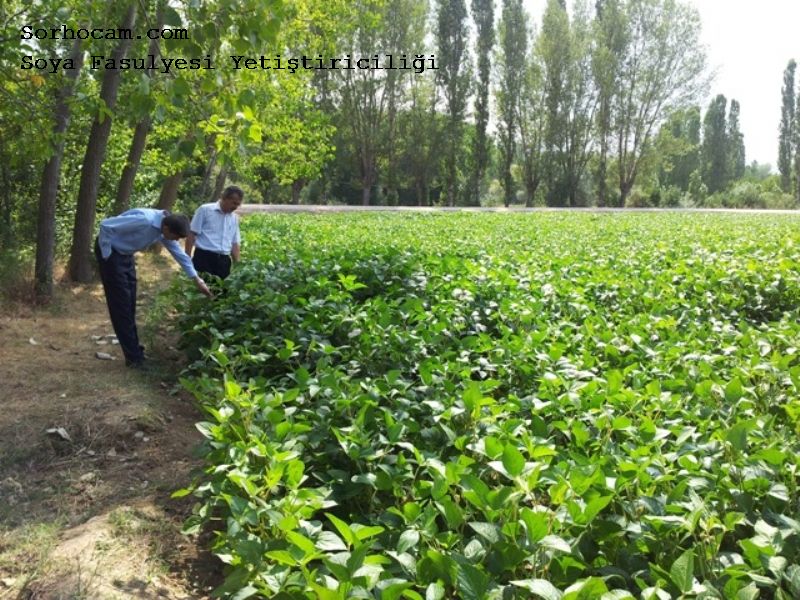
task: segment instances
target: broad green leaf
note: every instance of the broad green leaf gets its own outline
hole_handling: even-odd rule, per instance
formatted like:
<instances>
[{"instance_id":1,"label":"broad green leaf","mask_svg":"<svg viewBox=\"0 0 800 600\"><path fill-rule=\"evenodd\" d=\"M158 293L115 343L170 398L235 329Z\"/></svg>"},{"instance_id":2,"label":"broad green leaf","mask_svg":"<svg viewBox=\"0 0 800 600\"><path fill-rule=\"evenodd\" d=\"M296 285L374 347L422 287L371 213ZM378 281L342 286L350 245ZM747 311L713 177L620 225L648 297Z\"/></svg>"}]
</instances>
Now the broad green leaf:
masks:
<instances>
[{"instance_id":1,"label":"broad green leaf","mask_svg":"<svg viewBox=\"0 0 800 600\"><path fill-rule=\"evenodd\" d=\"M298 532L291 531L286 534L288 540L303 551L307 555L312 555L317 554L317 549L313 541Z\"/></svg>"},{"instance_id":2,"label":"broad green leaf","mask_svg":"<svg viewBox=\"0 0 800 600\"><path fill-rule=\"evenodd\" d=\"M754 421L743 421L734 425L728 432L725 439L730 443L735 450L739 452L744 452L747 448L747 435L754 425Z\"/></svg>"},{"instance_id":3,"label":"broad green leaf","mask_svg":"<svg viewBox=\"0 0 800 600\"><path fill-rule=\"evenodd\" d=\"M694 554L692 549L686 551L679 557L675 560L670 569L670 574L672 581L681 592L686 593L692 590L694 579Z\"/></svg>"},{"instance_id":4,"label":"broad green leaf","mask_svg":"<svg viewBox=\"0 0 800 600\"><path fill-rule=\"evenodd\" d=\"M492 544L499 542L500 536L497 528L494 524L483 522L469 522L469 526L481 536Z\"/></svg>"},{"instance_id":5,"label":"broad green leaf","mask_svg":"<svg viewBox=\"0 0 800 600\"><path fill-rule=\"evenodd\" d=\"M331 513L325 513L328 518L336 528L349 546L355 544L357 541L356 537L350 528L349 525Z\"/></svg>"},{"instance_id":6,"label":"broad green leaf","mask_svg":"<svg viewBox=\"0 0 800 600\"><path fill-rule=\"evenodd\" d=\"M397 546L397 550L400 554L410 549L415 547L418 543L420 539L419 531L415 530L405 530L400 536Z\"/></svg>"},{"instance_id":7,"label":"broad green leaf","mask_svg":"<svg viewBox=\"0 0 800 600\"><path fill-rule=\"evenodd\" d=\"M444 586L439 582L434 582L427 585L426 591L425 600L441 600L444 598L446 591Z\"/></svg>"},{"instance_id":8,"label":"broad green leaf","mask_svg":"<svg viewBox=\"0 0 800 600\"><path fill-rule=\"evenodd\" d=\"M547 535L539 541L539 545L545 548L565 553L571 553L571 546L562 538L555 535Z\"/></svg>"},{"instance_id":9,"label":"broad green leaf","mask_svg":"<svg viewBox=\"0 0 800 600\"><path fill-rule=\"evenodd\" d=\"M724 392L726 401L730 403L735 403L742 397L744 392L741 382L738 378L732 378L726 386Z\"/></svg>"},{"instance_id":10,"label":"broad green leaf","mask_svg":"<svg viewBox=\"0 0 800 600\"><path fill-rule=\"evenodd\" d=\"M522 454L514 446L508 443L504 447L502 459L503 465L510 476L515 477L521 475L525 467L525 460Z\"/></svg>"},{"instance_id":11,"label":"broad green leaf","mask_svg":"<svg viewBox=\"0 0 800 600\"><path fill-rule=\"evenodd\" d=\"M529 579L527 580L513 580L509 582L513 585L524 588L534 594L535 596L544 600L561 600L563 594L554 586L549 581L541 579Z\"/></svg>"},{"instance_id":12,"label":"broad green leaf","mask_svg":"<svg viewBox=\"0 0 800 600\"><path fill-rule=\"evenodd\" d=\"M457 584L460 598L467 600L483 600L488 589L489 577L484 573L464 560L461 560L458 565Z\"/></svg>"}]
</instances>

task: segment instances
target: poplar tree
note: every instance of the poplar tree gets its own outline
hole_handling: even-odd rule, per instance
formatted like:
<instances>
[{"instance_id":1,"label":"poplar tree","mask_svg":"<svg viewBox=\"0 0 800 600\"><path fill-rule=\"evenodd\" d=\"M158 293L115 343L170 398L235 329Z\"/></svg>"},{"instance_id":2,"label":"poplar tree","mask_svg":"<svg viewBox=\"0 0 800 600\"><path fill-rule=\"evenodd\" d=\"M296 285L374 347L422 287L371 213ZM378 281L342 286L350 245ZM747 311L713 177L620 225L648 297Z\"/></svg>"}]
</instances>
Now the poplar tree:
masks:
<instances>
[{"instance_id":1,"label":"poplar tree","mask_svg":"<svg viewBox=\"0 0 800 600\"><path fill-rule=\"evenodd\" d=\"M519 109L520 153L522 161L522 172L526 193L526 207L533 207L535 200L536 194L543 177L543 146L546 123L544 70L536 42L536 33L532 30L531 35L532 44L525 61L525 70Z\"/></svg>"},{"instance_id":2,"label":"poplar tree","mask_svg":"<svg viewBox=\"0 0 800 600\"><path fill-rule=\"evenodd\" d=\"M728 131L727 135L728 153L728 172L730 179L734 180L739 179L744 175L746 165L744 141L739 124L740 106L738 100L732 99L730 105L728 117Z\"/></svg>"},{"instance_id":3,"label":"poplar tree","mask_svg":"<svg viewBox=\"0 0 800 600\"><path fill-rule=\"evenodd\" d=\"M592 76L591 59L591 24L585 2L576 2L572 21L558 0L549 0L544 14L538 45L544 68L545 101L547 120L544 148L548 188L547 201L549 205L576 205L582 179L590 156L590 147L597 104L597 95Z\"/></svg>"},{"instance_id":4,"label":"poplar tree","mask_svg":"<svg viewBox=\"0 0 800 600\"><path fill-rule=\"evenodd\" d=\"M476 129L473 146L472 169L468 203L475 206L480 205L480 190L485 174L489 156L488 141L486 132L489 119L489 95L491 72L491 52L495 42L494 19L494 0L472 0L471 6L477 34L476 52L478 75L475 104Z\"/></svg>"},{"instance_id":5,"label":"poplar tree","mask_svg":"<svg viewBox=\"0 0 800 600\"><path fill-rule=\"evenodd\" d=\"M56 243L56 213L58 189L61 176L61 167L65 146L65 137L71 117L71 103L73 99L77 79L82 67L85 53L82 40L78 39L73 44L69 57L73 62L76 68L65 73L55 95L53 110L54 122L52 132L52 152L45 164L41 182L37 223L35 278L35 291L38 302L48 302L53 294L53 273Z\"/></svg>"},{"instance_id":6,"label":"poplar tree","mask_svg":"<svg viewBox=\"0 0 800 600\"><path fill-rule=\"evenodd\" d=\"M500 40L501 52L499 89L497 94L498 106L498 131L502 161L501 172L501 181L504 192L504 204L508 207L515 197L514 184L511 169L515 154L519 123L519 103L526 71L519 63L527 54L527 24L521 0L503 0L502 17L500 28Z\"/></svg>"},{"instance_id":7,"label":"poplar tree","mask_svg":"<svg viewBox=\"0 0 800 600\"><path fill-rule=\"evenodd\" d=\"M93 121L87 144L81 172L81 177L74 222L73 237L68 268L68 273L71 281L84 283L92 281L93 271L90 255L92 235L94 231L100 171L103 164L110 135L113 113L121 80L120 60L126 57L132 40L123 38L118 43L111 55L114 67L104 71L100 94L101 106ZM126 7L121 25L121 29L132 29L136 19L138 4L131 1Z\"/></svg>"},{"instance_id":8,"label":"poplar tree","mask_svg":"<svg viewBox=\"0 0 800 600\"><path fill-rule=\"evenodd\" d=\"M729 179L728 140L728 132L726 124L726 112L727 100L725 96L721 94L716 96L709 106L704 119L702 151L702 179L710 194L723 190Z\"/></svg>"},{"instance_id":9,"label":"poplar tree","mask_svg":"<svg viewBox=\"0 0 800 600\"><path fill-rule=\"evenodd\" d=\"M438 0L438 5L436 38L440 63L438 74L438 83L442 91L445 112L447 119L444 131L444 190L447 206L455 206L458 182L458 170L463 142L464 122L469 89L467 8L464 0Z\"/></svg>"},{"instance_id":10,"label":"poplar tree","mask_svg":"<svg viewBox=\"0 0 800 600\"><path fill-rule=\"evenodd\" d=\"M795 97L795 79L796 63L792 58L784 71L783 81L781 118L779 132L778 167L781 178L781 186L784 192L790 193L792 186L792 159L795 152L794 137L796 104Z\"/></svg>"},{"instance_id":11,"label":"poplar tree","mask_svg":"<svg viewBox=\"0 0 800 600\"><path fill-rule=\"evenodd\" d=\"M796 202L800 205L800 126L797 125L800 123L800 85L798 85L798 93L795 103L795 107L793 137L794 159L794 194Z\"/></svg>"},{"instance_id":12,"label":"poplar tree","mask_svg":"<svg viewBox=\"0 0 800 600\"><path fill-rule=\"evenodd\" d=\"M618 94L623 61L630 38L629 27L622 0L597 0L595 4L596 15L594 24L596 41L592 57L592 68L598 92L598 107L596 119L598 151L595 175L598 206L605 206L607 202L607 188L608 156L610 147L615 103Z\"/></svg>"}]
</instances>

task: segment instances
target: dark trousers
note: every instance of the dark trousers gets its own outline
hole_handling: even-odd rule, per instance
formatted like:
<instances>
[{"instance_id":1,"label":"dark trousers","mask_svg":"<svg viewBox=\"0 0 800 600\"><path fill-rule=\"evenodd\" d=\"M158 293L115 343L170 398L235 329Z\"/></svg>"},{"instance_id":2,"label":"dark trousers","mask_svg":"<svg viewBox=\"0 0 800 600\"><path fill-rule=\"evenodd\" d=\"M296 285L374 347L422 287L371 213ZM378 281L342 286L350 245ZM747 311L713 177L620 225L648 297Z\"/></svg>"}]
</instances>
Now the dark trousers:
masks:
<instances>
[{"instance_id":1,"label":"dark trousers","mask_svg":"<svg viewBox=\"0 0 800 600\"><path fill-rule=\"evenodd\" d=\"M133 255L123 255L114 250L106 260L102 258L97 240L94 249L98 262L100 275L113 328L128 363L133 362L141 362L144 358L144 348L140 345L135 318L136 306L137 284L135 261Z\"/></svg>"},{"instance_id":2,"label":"dark trousers","mask_svg":"<svg viewBox=\"0 0 800 600\"><path fill-rule=\"evenodd\" d=\"M208 273L224 279L230 274L231 266L231 256L220 254L195 247L192 259L193 264L198 273Z\"/></svg>"}]
</instances>

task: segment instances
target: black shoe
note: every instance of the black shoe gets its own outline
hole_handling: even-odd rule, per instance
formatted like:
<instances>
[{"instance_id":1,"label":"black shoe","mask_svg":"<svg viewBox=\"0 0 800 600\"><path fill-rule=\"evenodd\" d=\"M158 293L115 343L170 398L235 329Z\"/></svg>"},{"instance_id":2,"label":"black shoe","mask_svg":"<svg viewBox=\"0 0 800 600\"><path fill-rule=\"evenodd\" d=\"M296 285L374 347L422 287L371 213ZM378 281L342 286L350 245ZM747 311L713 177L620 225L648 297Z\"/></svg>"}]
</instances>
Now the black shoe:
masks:
<instances>
[{"instance_id":1,"label":"black shoe","mask_svg":"<svg viewBox=\"0 0 800 600\"><path fill-rule=\"evenodd\" d=\"M126 359L125 363L127 367L139 370L148 370L151 366L149 362L148 362L144 358L137 360L132 360Z\"/></svg>"}]
</instances>

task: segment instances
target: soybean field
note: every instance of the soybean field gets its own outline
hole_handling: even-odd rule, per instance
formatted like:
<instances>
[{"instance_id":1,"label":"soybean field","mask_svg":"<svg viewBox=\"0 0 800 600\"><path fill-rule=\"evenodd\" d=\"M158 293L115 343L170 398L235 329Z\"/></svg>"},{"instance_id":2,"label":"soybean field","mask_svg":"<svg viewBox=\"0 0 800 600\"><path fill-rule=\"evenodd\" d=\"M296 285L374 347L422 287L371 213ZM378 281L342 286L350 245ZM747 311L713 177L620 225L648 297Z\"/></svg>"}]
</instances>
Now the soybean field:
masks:
<instances>
[{"instance_id":1,"label":"soybean field","mask_svg":"<svg viewBox=\"0 0 800 600\"><path fill-rule=\"evenodd\" d=\"M192 293L178 294L176 325L191 363L182 381L204 407L204 473L175 496L195 495L198 503L185 531L212 531L213 552L228 566L219 595L233 597L409 600L538 598L545 599L800 598L800 500L797 458L800 447L800 219L784 215L656 214L562 214L351 214L250 216L243 221L244 259L211 302Z\"/></svg>"}]
</instances>

